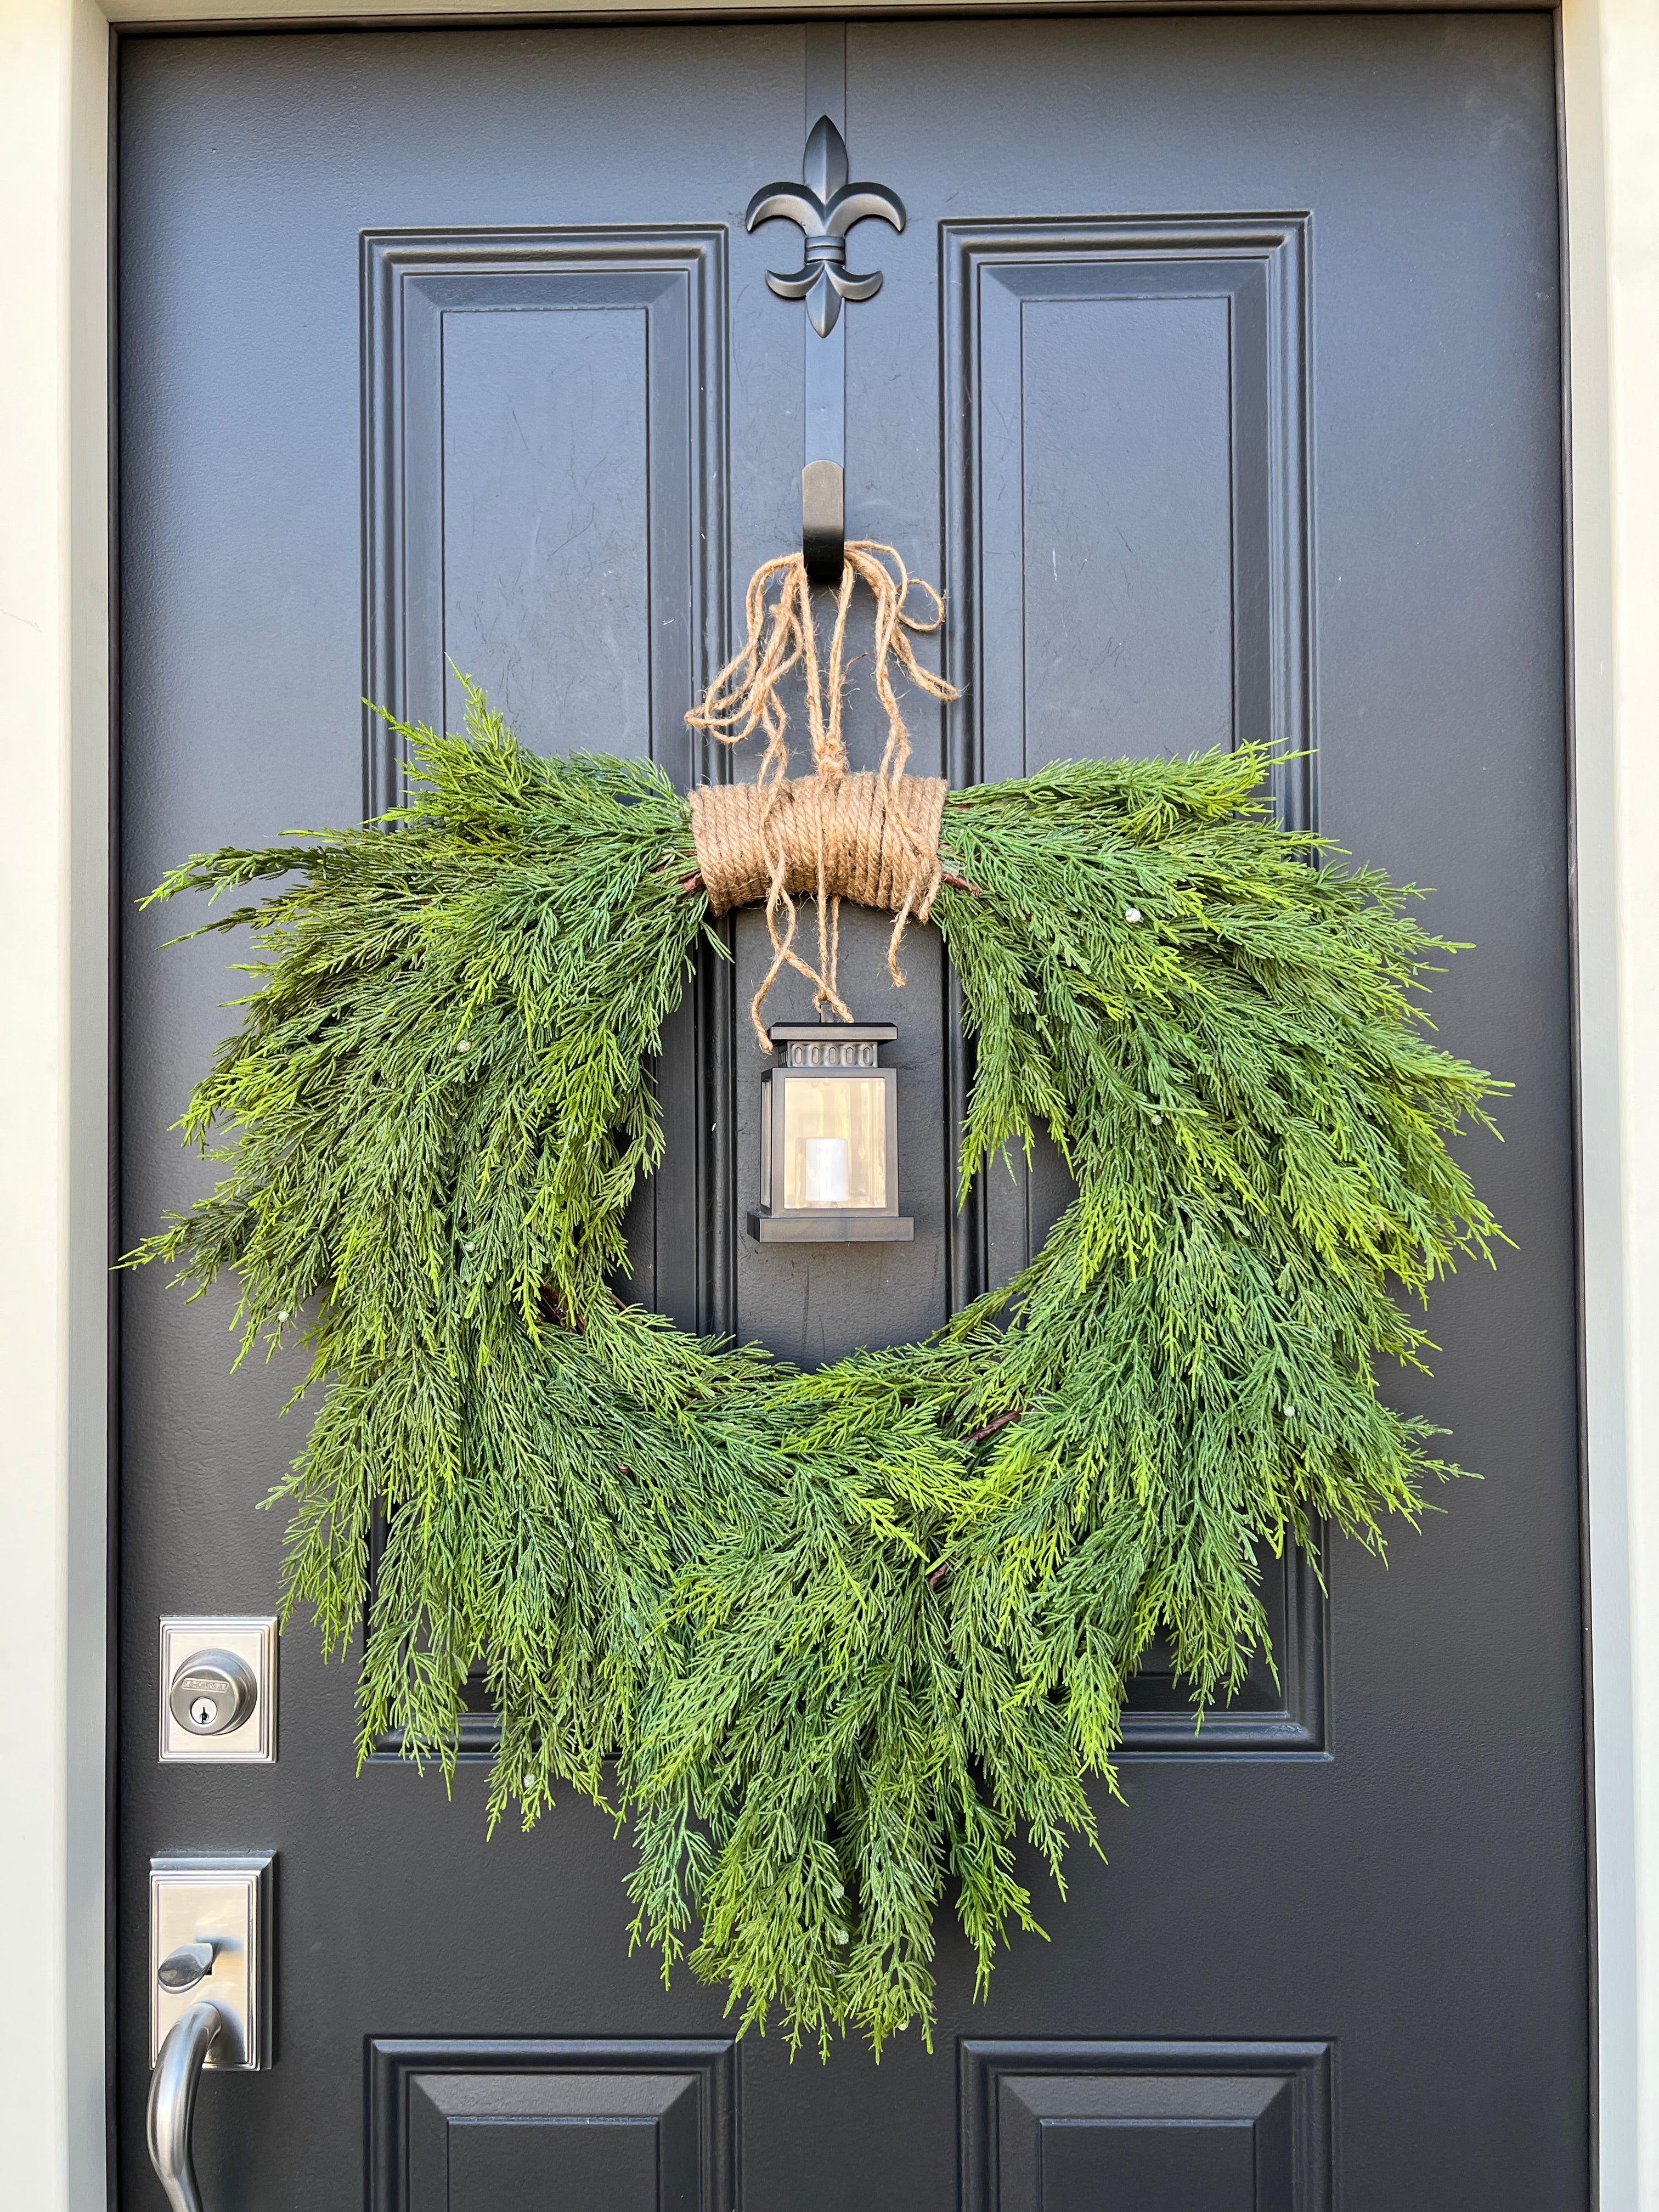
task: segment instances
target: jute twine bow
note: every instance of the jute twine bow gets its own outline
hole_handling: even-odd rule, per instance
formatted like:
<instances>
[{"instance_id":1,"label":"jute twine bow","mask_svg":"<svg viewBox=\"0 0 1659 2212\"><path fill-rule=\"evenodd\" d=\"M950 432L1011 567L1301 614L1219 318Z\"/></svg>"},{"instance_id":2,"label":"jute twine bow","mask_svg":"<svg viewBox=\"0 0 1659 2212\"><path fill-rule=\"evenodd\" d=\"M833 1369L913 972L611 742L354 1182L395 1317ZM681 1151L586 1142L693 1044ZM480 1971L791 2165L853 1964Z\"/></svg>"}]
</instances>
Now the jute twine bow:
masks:
<instances>
[{"instance_id":1,"label":"jute twine bow","mask_svg":"<svg viewBox=\"0 0 1659 2212\"><path fill-rule=\"evenodd\" d=\"M753 575L745 598L746 641L685 720L731 746L763 730L766 746L755 784L699 787L690 794L698 866L715 914L763 896L774 959L750 1005L751 1020L763 1051L771 1048L759 1016L772 984L787 964L814 985L814 1005L846 1022L854 1018L837 992L840 907L842 897L894 911L887 963L895 985L903 988L897 950L910 917L926 921L944 875L938 848L946 781L905 775L910 741L893 687L892 664L936 701L954 700L957 690L917 661L908 634L933 633L943 623L944 599L932 586L911 578L893 548L862 541L847 544L827 662L821 665L809 582L799 552L766 562ZM861 579L876 603L872 665L877 694L888 719L887 741L875 775L848 773L842 725L847 626L854 590ZM801 669L815 775L790 781L781 684L798 667ZM816 893L818 941L816 967L797 952L795 895ZM914 587L932 601L931 617L910 615L905 605Z\"/></svg>"}]
</instances>

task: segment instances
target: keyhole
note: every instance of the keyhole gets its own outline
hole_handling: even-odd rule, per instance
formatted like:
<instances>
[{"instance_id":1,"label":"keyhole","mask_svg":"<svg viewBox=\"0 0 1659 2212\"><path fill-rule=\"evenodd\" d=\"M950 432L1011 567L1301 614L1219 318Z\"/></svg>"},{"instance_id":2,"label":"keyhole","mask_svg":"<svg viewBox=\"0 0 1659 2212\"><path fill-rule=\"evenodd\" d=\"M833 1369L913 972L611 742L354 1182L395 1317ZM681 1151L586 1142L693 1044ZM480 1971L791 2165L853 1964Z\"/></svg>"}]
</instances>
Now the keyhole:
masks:
<instances>
[{"instance_id":1,"label":"keyhole","mask_svg":"<svg viewBox=\"0 0 1659 2212\"><path fill-rule=\"evenodd\" d=\"M205 1697L198 1697L190 1706L191 1719L196 1727L205 1729L212 1726L217 1717L217 1706L214 1701Z\"/></svg>"}]
</instances>

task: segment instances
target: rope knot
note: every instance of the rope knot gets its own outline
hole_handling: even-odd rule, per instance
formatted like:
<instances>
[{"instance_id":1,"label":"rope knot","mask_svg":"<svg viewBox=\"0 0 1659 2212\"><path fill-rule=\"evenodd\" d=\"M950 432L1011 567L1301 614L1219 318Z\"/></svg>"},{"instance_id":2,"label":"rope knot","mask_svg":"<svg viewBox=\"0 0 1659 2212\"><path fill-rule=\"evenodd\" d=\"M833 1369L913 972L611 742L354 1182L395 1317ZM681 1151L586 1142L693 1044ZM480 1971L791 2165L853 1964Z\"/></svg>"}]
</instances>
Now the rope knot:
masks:
<instances>
[{"instance_id":1,"label":"rope knot","mask_svg":"<svg viewBox=\"0 0 1659 2212\"><path fill-rule=\"evenodd\" d=\"M685 720L731 746L762 729L767 744L754 784L697 787L690 796L698 865L714 913L764 897L774 960L751 1004L751 1020L763 1051L771 1048L759 1015L768 992L787 963L813 984L816 1005L847 1022L853 1018L836 989L841 898L895 912L888 965L896 986L904 986L896 951L911 915L925 921L942 877L938 846L946 785L942 778L908 778L908 736L892 684L891 661L933 699L954 700L957 690L917 662L908 633L933 633L943 623L943 597L931 586L915 580L933 603L929 617L913 617L905 609L913 583L894 549L863 541L847 544L827 665L821 672L809 581L800 553L764 563L751 580L745 601L746 641ZM847 622L854 586L862 579L875 600L873 683L889 722L885 747L875 774L849 775L842 726ZM789 781L782 679L801 668L815 774ZM794 896L810 890L817 899L818 962L814 968L796 952Z\"/></svg>"}]
</instances>

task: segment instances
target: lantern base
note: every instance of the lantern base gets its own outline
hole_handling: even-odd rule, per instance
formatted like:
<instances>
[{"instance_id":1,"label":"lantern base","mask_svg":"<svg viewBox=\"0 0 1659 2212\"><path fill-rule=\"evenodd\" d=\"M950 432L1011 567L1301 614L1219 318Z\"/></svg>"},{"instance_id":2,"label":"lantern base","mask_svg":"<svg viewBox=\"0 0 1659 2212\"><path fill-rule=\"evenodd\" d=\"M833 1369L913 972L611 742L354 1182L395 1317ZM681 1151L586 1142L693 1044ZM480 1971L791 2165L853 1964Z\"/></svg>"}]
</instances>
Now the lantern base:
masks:
<instances>
[{"instance_id":1,"label":"lantern base","mask_svg":"<svg viewBox=\"0 0 1659 2212\"><path fill-rule=\"evenodd\" d=\"M750 1211L748 1215L749 1236L763 1243L914 1242L914 1218L875 1213L813 1216L802 1214L776 1215L763 1211Z\"/></svg>"}]
</instances>

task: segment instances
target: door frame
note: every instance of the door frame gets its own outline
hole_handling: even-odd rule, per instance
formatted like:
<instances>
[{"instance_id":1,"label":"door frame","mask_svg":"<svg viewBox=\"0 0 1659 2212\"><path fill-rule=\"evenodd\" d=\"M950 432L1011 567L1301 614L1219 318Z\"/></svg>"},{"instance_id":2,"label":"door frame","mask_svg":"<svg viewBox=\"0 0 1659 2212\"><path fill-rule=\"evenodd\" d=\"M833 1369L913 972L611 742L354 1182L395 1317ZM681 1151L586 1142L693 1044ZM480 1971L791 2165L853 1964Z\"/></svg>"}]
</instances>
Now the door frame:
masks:
<instances>
[{"instance_id":1,"label":"door frame","mask_svg":"<svg viewBox=\"0 0 1659 2212\"><path fill-rule=\"evenodd\" d=\"M0 1472L0 1544L10 1571L0 1616L0 1887L30 1960L0 2014L0 2133L21 2203L43 2212L88 2212L114 2199L108 2153L109 1843L112 1833L110 1659L112 761L110 82L121 29L722 16L940 13L926 0L681 4L681 0L611 0L600 9L487 0L0 0L0 234L8 281L0 337L0 720L7 744L8 861L0 872L0 1138L8 1261L0 1297L0 1399L9 1451ZM1604 2212L1659 2212L1659 411L1643 406L1659 356L1659 9L1651 0L1563 0L1556 13L1564 186L1569 670L1584 1549L1588 1661L1598 2203ZM960 0L950 12L1018 13L1033 0ZM1203 0L1130 0L1136 12L1203 12Z\"/></svg>"}]
</instances>

